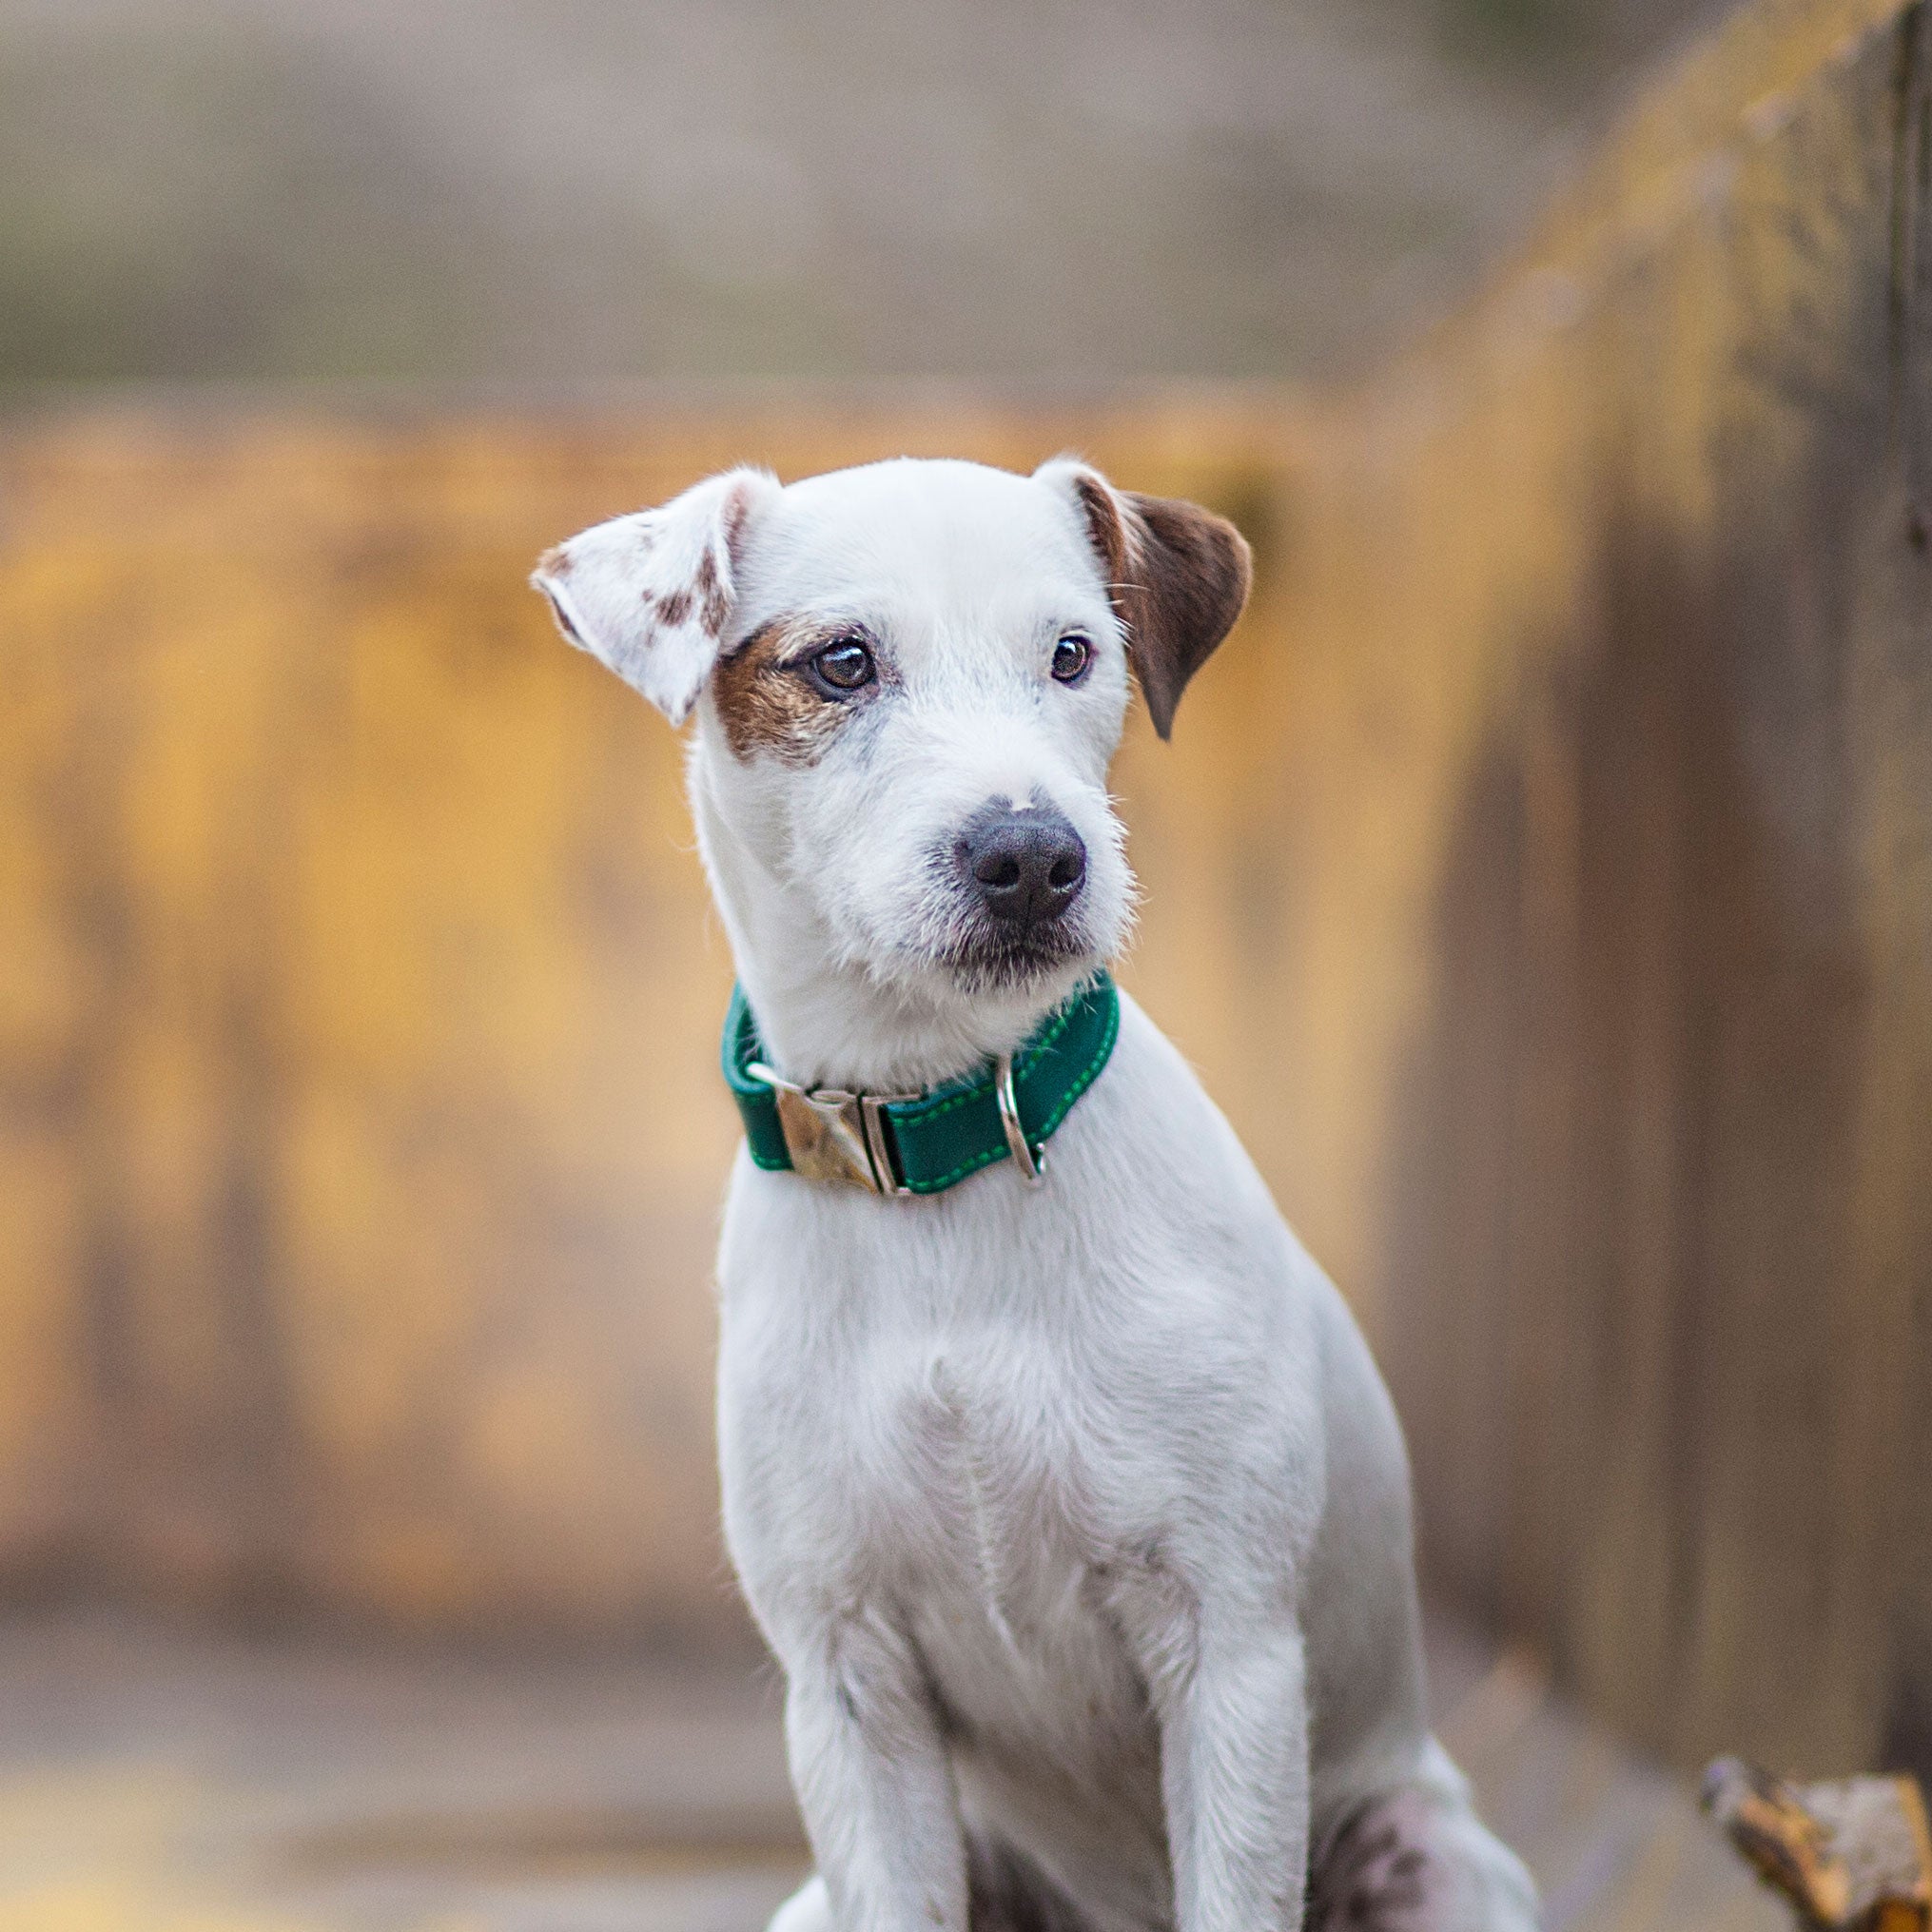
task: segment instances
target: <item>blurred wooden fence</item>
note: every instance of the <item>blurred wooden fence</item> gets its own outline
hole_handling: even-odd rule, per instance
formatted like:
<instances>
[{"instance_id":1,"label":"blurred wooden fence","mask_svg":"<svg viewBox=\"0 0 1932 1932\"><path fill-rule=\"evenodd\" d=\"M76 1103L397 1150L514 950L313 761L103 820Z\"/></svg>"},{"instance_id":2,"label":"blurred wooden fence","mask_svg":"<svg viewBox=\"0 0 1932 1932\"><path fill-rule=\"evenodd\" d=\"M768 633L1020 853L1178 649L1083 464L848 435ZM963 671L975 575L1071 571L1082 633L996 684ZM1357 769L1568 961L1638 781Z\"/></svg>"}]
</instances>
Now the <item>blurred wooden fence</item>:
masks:
<instances>
[{"instance_id":1,"label":"blurred wooden fence","mask_svg":"<svg viewBox=\"0 0 1932 1932\"><path fill-rule=\"evenodd\" d=\"M675 738L632 693L557 640L525 576L556 536L747 455L792 475L905 446L1025 463L1077 440L1138 479L1215 497L1258 527L1274 515L1259 430L1234 413L1189 407L1122 420L1024 420L954 411L722 410L571 423L146 414L15 424L0 467L0 620L10 687L0 715L1 973L0 1557L19 1580L83 1571L205 1600L311 1600L400 1623L526 1625L745 1639L713 1526L708 1265L735 1123L714 1070L730 966L693 853ZM1142 836L1174 919L1225 935L1244 888L1224 836L1229 749L1265 763L1274 653L1236 654L1176 770L1132 755L1150 793ZM1220 988L1194 1026L1210 1046L1253 968L1197 961L1176 924L1148 955Z\"/></svg>"},{"instance_id":2,"label":"blurred wooden fence","mask_svg":"<svg viewBox=\"0 0 1932 1932\"><path fill-rule=\"evenodd\" d=\"M1160 749L1138 722L1120 773L1149 905L1130 980L1199 1064L1379 1343L1411 1427L1429 1566L1443 1588L1548 1650L1563 1679L1639 1738L1684 1759L1730 1744L1814 1768L1932 1747L1932 260L1927 25L1892 0L1749 6L1644 105L1494 293L1357 394L1187 394L1060 413L926 400L640 406L575 419L154 408L13 421L0 472L0 1573L17 1590L78 1579L214 1604L322 1608L383 1624L744 1642L712 1528L706 1253L733 1127L711 1064L730 968L690 850L673 737L616 683L556 642L521 576L546 541L740 458L796 474L891 451L946 451L1021 466L1074 445L1135 487L1196 495L1234 515L1257 544L1261 594Z\"/></svg>"}]
</instances>

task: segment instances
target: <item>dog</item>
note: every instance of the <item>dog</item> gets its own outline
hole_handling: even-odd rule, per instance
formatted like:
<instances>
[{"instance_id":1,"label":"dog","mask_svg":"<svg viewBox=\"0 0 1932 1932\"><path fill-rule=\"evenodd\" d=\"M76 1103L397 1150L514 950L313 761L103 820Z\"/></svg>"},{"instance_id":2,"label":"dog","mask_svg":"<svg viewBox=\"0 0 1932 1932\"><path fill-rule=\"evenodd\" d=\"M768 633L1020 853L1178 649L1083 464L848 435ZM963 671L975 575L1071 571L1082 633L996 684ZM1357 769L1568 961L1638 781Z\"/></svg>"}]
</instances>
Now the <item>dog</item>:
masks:
<instances>
[{"instance_id":1,"label":"dog","mask_svg":"<svg viewBox=\"0 0 1932 1932\"><path fill-rule=\"evenodd\" d=\"M563 632L692 732L687 772L700 851L740 976L725 1067L747 1122L721 1230L718 1418L726 1537L749 1602L785 1673L788 1759L817 1869L771 1922L789 1932L1529 1932L1537 1907L1525 1868L1483 1825L1426 1719L1405 1449L1390 1399L1345 1302L1283 1222L1255 1167L1181 1055L1104 971L1127 941L1136 894L1106 778L1135 682L1163 740L1186 684L1238 619L1250 588L1250 552L1232 524L1192 504L1131 494L1070 458L1023 476L962 461L898 459L791 482L745 467L704 480L664 506L596 524L546 555L534 576Z\"/></svg>"}]
</instances>

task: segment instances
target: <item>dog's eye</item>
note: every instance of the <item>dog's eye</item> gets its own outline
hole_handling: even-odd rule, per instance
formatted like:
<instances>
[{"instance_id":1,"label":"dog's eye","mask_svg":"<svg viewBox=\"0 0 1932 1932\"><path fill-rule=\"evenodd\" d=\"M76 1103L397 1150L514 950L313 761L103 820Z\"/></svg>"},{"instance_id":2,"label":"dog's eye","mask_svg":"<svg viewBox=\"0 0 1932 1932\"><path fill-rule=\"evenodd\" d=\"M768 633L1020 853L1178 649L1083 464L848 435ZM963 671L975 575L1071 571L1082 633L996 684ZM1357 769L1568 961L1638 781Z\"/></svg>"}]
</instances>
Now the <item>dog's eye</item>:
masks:
<instances>
[{"instance_id":1,"label":"dog's eye","mask_svg":"<svg viewBox=\"0 0 1932 1932\"><path fill-rule=\"evenodd\" d=\"M859 690L873 681L876 673L870 651L862 640L846 636L824 648L810 660L811 669L822 683L837 693L848 693Z\"/></svg>"},{"instance_id":2,"label":"dog's eye","mask_svg":"<svg viewBox=\"0 0 1932 1932\"><path fill-rule=\"evenodd\" d=\"M1078 634L1070 634L1059 639L1054 651L1051 666L1051 674L1055 680L1066 684L1078 683L1086 671L1091 660L1092 649L1089 639Z\"/></svg>"}]
</instances>

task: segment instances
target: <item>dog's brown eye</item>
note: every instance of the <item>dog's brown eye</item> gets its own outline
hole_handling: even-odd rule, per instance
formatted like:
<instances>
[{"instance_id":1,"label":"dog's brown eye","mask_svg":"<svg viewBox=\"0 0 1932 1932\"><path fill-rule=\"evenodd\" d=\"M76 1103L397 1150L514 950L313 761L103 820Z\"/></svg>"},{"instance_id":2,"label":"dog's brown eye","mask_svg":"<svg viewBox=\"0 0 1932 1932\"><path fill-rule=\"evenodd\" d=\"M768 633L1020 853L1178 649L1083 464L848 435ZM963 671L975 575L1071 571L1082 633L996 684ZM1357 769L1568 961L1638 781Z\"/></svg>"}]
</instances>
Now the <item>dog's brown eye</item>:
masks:
<instances>
[{"instance_id":1,"label":"dog's brown eye","mask_svg":"<svg viewBox=\"0 0 1932 1932\"><path fill-rule=\"evenodd\" d=\"M1077 683L1089 666L1092 649L1089 639L1078 634L1072 634L1061 638L1056 645L1051 665L1051 674L1055 680L1066 684Z\"/></svg>"},{"instance_id":2,"label":"dog's brown eye","mask_svg":"<svg viewBox=\"0 0 1932 1932\"><path fill-rule=\"evenodd\" d=\"M858 690L874 680L875 669L870 652L864 642L850 637L841 639L820 651L810 660L811 667L820 681L836 692L847 693Z\"/></svg>"}]
</instances>

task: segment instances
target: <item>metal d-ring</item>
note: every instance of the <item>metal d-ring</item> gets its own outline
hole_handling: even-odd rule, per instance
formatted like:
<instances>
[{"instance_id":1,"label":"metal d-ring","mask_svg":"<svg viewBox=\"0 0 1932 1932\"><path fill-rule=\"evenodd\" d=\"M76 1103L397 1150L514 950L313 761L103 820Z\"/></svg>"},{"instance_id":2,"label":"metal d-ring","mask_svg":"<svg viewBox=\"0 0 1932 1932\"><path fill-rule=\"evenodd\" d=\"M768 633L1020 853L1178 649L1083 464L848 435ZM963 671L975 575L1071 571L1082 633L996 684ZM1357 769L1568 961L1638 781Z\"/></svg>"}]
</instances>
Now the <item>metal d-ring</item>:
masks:
<instances>
[{"instance_id":1,"label":"metal d-ring","mask_svg":"<svg viewBox=\"0 0 1932 1932\"><path fill-rule=\"evenodd\" d=\"M1027 1142L1021 1121L1014 1083L1012 1057L1002 1053L995 1058L995 1087L1002 1125L1010 1154L1025 1184L1032 1189L1043 1185L1045 1168L1044 1149L1036 1150Z\"/></svg>"}]
</instances>

